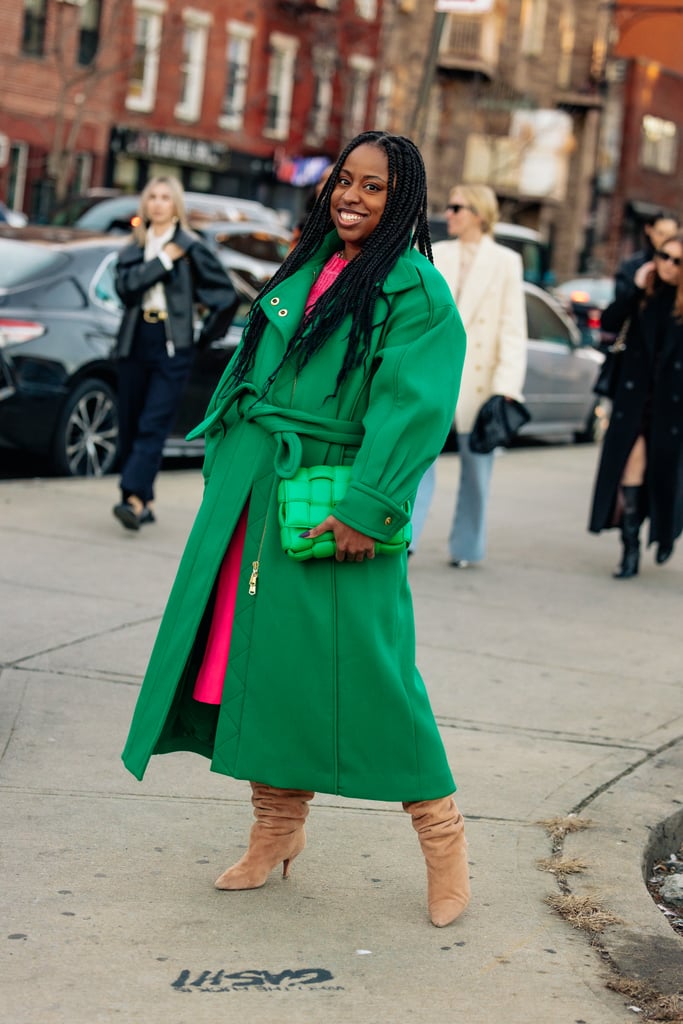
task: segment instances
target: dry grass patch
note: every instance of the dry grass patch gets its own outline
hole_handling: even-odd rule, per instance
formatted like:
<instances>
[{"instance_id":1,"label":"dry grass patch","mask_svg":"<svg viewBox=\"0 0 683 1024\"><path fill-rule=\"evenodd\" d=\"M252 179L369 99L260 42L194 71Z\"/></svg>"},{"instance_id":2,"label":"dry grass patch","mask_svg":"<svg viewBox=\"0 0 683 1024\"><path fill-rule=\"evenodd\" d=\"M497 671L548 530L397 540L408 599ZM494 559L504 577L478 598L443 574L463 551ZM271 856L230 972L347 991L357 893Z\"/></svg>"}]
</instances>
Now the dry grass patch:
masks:
<instances>
[{"instance_id":1,"label":"dry grass patch","mask_svg":"<svg viewBox=\"0 0 683 1024\"><path fill-rule=\"evenodd\" d=\"M569 815L562 817L556 817L540 821L538 824L544 827L554 841L562 840L567 834L584 830L593 827L594 823L591 819L582 819L574 815Z\"/></svg>"},{"instance_id":2,"label":"dry grass patch","mask_svg":"<svg viewBox=\"0 0 683 1024\"><path fill-rule=\"evenodd\" d=\"M643 1019L652 1022L667 1022L667 1024L681 1024L683 1020L683 998L679 995L663 995L645 983L636 980L618 977L607 982L607 987L626 996L635 1003L635 1007L643 1011Z\"/></svg>"},{"instance_id":3,"label":"dry grass patch","mask_svg":"<svg viewBox=\"0 0 683 1024\"><path fill-rule=\"evenodd\" d=\"M593 893L582 896L557 893L546 897L544 901L569 923L576 928L584 930L592 934L601 933L608 926L612 924L621 923L621 919L609 911L605 909L603 899L599 894Z\"/></svg>"},{"instance_id":4,"label":"dry grass patch","mask_svg":"<svg viewBox=\"0 0 683 1024\"><path fill-rule=\"evenodd\" d=\"M573 874L578 874L587 870L589 865L583 860L579 858L571 858L558 855L538 860L537 864L540 869L556 875L562 877Z\"/></svg>"}]
</instances>

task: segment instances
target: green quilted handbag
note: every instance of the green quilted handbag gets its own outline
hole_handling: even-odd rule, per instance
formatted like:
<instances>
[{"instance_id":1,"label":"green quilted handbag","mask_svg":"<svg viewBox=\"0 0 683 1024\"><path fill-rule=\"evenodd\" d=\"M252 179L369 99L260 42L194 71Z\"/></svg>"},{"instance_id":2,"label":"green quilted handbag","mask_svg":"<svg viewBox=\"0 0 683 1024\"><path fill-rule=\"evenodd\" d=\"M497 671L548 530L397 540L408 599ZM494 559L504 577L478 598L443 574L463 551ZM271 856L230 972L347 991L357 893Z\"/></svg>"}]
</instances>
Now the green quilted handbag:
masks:
<instances>
[{"instance_id":1,"label":"green quilted handbag","mask_svg":"<svg viewBox=\"0 0 683 1024\"><path fill-rule=\"evenodd\" d=\"M343 498L349 486L352 466L322 466L300 468L292 478L281 480L278 487L278 514L282 547L286 554L296 560L333 557L336 551L334 535L330 530L315 538L301 537L300 534L316 526L332 513L336 504ZM411 524L409 522L388 541L375 541L375 554L394 554L406 550L411 538ZM406 502L405 511L410 514L410 506Z\"/></svg>"}]
</instances>

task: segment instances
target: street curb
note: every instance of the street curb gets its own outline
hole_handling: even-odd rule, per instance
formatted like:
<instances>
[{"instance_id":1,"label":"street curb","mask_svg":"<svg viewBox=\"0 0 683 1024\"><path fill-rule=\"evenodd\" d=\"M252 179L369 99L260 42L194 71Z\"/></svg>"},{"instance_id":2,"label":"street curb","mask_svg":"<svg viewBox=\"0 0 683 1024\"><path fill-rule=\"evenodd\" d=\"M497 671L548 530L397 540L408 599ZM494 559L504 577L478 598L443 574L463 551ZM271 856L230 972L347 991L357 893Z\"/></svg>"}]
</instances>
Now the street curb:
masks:
<instances>
[{"instance_id":1,"label":"street curb","mask_svg":"<svg viewBox=\"0 0 683 1024\"><path fill-rule=\"evenodd\" d=\"M626 773L593 800L583 802L578 815L593 821L593 828L567 835L564 842L564 855L583 859L590 866L586 872L572 877L568 889L583 896L598 892L604 899L606 908L619 917L619 923L610 926L593 941L622 977L645 983L665 995L683 993L683 942L656 906L645 884L655 858L676 849L683 838L683 810L679 796L683 767L683 737L679 736L665 745L654 757L645 759L633 772Z\"/></svg>"}]
</instances>

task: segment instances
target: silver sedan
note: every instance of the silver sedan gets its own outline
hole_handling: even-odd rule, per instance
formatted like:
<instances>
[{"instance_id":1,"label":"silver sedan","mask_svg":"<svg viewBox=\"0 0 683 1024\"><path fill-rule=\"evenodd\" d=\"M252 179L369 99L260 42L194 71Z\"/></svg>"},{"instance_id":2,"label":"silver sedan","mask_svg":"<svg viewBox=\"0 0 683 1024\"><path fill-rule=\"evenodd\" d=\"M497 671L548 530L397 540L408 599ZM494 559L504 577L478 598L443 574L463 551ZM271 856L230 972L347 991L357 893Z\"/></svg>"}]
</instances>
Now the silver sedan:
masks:
<instances>
[{"instance_id":1,"label":"silver sedan","mask_svg":"<svg viewBox=\"0 0 683 1024\"><path fill-rule=\"evenodd\" d=\"M595 349L582 343L581 332L556 300L546 291L524 282L528 331L528 362L524 390L524 401L533 419L519 431L523 435L548 438L568 436L578 441L598 441L604 431L608 413L607 403L592 392L604 356Z\"/></svg>"}]
</instances>

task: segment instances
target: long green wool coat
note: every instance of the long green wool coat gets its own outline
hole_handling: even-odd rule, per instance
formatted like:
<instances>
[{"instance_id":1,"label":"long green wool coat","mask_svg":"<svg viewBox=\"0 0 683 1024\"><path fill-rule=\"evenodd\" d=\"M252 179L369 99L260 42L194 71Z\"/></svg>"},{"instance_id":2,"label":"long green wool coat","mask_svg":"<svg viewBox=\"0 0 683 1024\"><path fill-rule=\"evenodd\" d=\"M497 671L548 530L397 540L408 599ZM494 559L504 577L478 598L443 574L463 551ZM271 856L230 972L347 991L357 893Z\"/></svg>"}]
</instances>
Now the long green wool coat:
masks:
<instances>
[{"instance_id":1,"label":"long green wool coat","mask_svg":"<svg viewBox=\"0 0 683 1024\"><path fill-rule=\"evenodd\" d=\"M454 783L415 658L414 622L405 555L384 555L357 563L325 559L296 562L281 551L275 491L281 476L290 476L299 465L353 464L352 485L335 513L342 521L376 539L389 539L408 519L403 505L412 499L422 474L440 451L452 422L465 350L465 334L446 281L416 249L407 250L387 278L376 306L371 357L334 392L347 341L350 318L297 375L287 363L264 399L258 399L263 384L277 365L301 315L314 278L339 242L334 232L315 258L259 301L270 323L260 342L249 385L234 389L226 371L212 399L202 429L206 433L205 491L164 615L136 707L122 760L140 780L152 754L191 749L211 759L212 771L267 784L363 798L408 801L437 798L453 791ZM228 665L220 708L197 703L191 696L210 622L216 576L239 515L248 501L248 521Z\"/></svg>"}]
</instances>

